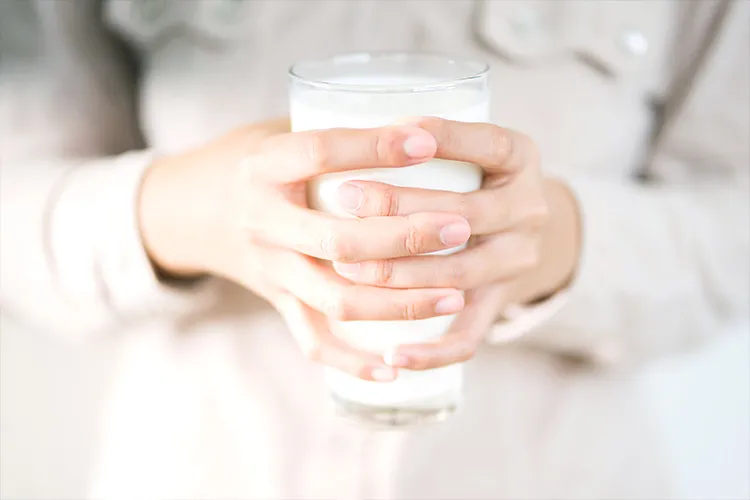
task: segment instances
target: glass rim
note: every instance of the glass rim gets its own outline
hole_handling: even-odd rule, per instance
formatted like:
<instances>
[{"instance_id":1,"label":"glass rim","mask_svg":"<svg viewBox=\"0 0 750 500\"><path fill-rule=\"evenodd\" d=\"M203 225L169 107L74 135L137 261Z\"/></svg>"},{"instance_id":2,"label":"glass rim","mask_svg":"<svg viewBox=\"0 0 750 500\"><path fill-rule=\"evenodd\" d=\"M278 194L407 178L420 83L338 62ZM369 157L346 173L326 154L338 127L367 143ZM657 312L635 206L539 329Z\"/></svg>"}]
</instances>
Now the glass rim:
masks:
<instances>
[{"instance_id":1,"label":"glass rim","mask_svg":"<svg viewBox=\"0 0 750 500\"><path fill-rule=\"evenodd\" d=\"M438 52L406 51L371 51L333 54L325 57L306 59L297 62L290 66L288 73L289 78L294 82L302 83L320 90L330 90L340 92L363 93L406 93L429 92L448 90L460 85L485 78L491 68L487 62L477 59ZM363 84L341 83L306 77L300 73L299 66L309 64L329 64L333 66L340 64L364 64L376 59L407 59L410 58L423 58L440 59L449 64L464 64L468 66L476 65L478 69L470 72L465 76L441 79L425 83L409 84Z\"/></svg>"}]
</instances>

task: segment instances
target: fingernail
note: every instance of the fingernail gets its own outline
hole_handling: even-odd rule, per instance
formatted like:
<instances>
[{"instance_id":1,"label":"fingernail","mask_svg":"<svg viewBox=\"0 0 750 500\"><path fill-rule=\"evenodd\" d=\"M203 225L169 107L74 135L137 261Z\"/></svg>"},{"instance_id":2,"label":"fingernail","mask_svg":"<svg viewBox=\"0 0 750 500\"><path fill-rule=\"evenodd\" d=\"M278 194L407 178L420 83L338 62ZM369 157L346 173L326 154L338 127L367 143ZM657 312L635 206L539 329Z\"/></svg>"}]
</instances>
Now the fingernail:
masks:
<instances>
[{"instance_id":1,"label":"fingernail","mask_svg":"<svg viewBox=\"0 0 750 500\"><path fill-rule=\"evenodd\" d=\"M334 262L333 265L334 270L339 274L343 276L353 277L357 275L360 267L360 263L346 263Z\"/></svg>"},{"instance_id":2,"label":"fingernail","mask_svg":"<svg viewBox=\"0 0 750 500\"><path fill-rule=\"evenodd\" d=\"M405 367L409 364L409 360L407 356L397 353L393 351L388 351L384 353L383 358L384 361L387 365L395 367Z\"/></svg>"},{"instance_id":3,"label":"fingernail","mask_svg":"<svg viewBox=\"0 0 750 500\"><path fill-rule=\"evenodd\" d=\"M462 310L464 306L464 300L462 295L456 294L441 299L436 303L435 308L435 312L438 314L451 314L456 313Z\"/></svg>"},{"instance_id":4,"label":"fingernail","mask_svg":"<svg viewBox=\"0 0 750 500\"><path fill-rule=\"evenodd\" d=\"M447 246L452 247L460 245L468 241L471 234L470 226L465 222L461 223L457 222L446 225L440 230L440 238L442 243Z\"/></svg>"},{"instance_id":5,"label":"fingernail","mask_svg":"<svg viewBox=\"0 0 750 500\"><path fill-rule=\"evenodd\" d=\"M375 381L382 382L389 382L395 380L395 374L393 368L383 367L377 367L371 370L371 376Z\"/></svg>"},{"instance_id":6,"label":"fingernail","mask_svg":"<svg viewBox=\"0 0 750 500\"><path fill-rule=\"evenodd\" d=\"M339 205L344 209L353 211L359 209L362 204L364 195L362 189L358 186L348 183L342 183L337 190L337 200Z\"/></svg>"},{"instance_id":7,"label":"fingernail","mask_svg":"<svg viewBox=\"0 0 750 500\"><path fill-rule=\"evenodd\" d=\"M435 154L437 146L434 138L427 134L419 134L421 135L410 136L403 144L403 148L406 155L412 158L422 158L431 156Z\"/></svg>"}]
</instances>

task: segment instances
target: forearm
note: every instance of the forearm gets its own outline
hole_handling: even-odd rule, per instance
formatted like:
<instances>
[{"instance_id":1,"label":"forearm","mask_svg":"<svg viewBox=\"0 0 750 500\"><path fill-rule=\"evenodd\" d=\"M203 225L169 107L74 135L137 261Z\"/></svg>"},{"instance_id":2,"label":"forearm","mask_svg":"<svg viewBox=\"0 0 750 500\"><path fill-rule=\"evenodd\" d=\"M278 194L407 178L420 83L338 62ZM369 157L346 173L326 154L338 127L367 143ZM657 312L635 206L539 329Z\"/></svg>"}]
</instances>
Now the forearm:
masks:
<instances>
[{"instance_id":1,"label":"forearm","mask_svg":"<svg viewBox=\"0 0 750 500\"><path fill-rule=\"evenodd\" d=\"M185 156L156 160L145 173L140 189L137 205L138 224L143 245L149 258L161 275L178 278L190 278L202 274L206 270L200 264L205 242L211 240L211 235L208 231L211 227L210 220L219 220L215 215L216 207L203 202L208 185L201 186L200 180L195 178L195 174L201 172L188 161L184 161Z\"/></svg>"}]
</instances>

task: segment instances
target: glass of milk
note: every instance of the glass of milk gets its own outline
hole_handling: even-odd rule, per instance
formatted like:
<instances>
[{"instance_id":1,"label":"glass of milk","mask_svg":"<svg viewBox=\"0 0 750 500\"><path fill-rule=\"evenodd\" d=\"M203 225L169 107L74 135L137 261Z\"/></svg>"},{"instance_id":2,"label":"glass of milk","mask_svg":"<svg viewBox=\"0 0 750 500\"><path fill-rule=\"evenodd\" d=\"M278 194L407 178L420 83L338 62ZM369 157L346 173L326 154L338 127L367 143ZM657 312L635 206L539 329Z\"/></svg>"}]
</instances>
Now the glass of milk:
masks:
<instances>
[{"instance_id":1,"label":"glass of milk","mask_svg":"<svg viewBox=\"0 0 750 500\"><path fill-rule=\"evenodd\" d=\"M386 126L409 117L432 116L467 122L489 122L488 66L484 62L433 54L405 53L357 53L300 62L290 69L290 110L293 132L334 128L366 128ZM399 370L396 381L384 383L364 381L332 368L326 368L326 382L338 412L362 422L384 426L403 426L443 420L456 411L461 403L463 368L460 363L425 371ZM346 180L373 180L399 186L465 192L480 189L483 171L475 165L456 161L432 160L419 165L394 169L369 169L326 175L311 181L307 198L312 208L343 217L352 217L337 206L337 187ZM334 333L351 344L378 353L384 353L395 345L428 341L445 334L455 316L444 316L424 320L408 321L369 321L331 322ZM460 247L443 252L451 253L464 249Z\"/></svg>"}]
</instances>

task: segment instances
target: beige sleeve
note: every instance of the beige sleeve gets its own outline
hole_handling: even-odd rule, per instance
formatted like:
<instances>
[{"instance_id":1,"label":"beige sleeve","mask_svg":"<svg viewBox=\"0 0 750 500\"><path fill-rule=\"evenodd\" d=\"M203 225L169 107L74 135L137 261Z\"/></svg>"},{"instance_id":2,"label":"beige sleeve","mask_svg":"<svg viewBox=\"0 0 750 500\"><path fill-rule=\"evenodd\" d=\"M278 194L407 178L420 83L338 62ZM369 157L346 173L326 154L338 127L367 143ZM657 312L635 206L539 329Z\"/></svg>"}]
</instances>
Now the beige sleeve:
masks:
<instances>
[{"instance_id":1,"label":"beige sleeve","mask_svg":"<svg viewBox=\"0 0 750 500\"><path fill-rule=\"evenodd\" d=\"M726 322L750 315L750 103L750 33L747 22L750 6L747 2L732 3L697 63L692 77L681 80L667 106L667 120L658 138L651 165L651 182L626 184L619 180L604 178L569 179L582 205L584 242L581 266L575 282L553 309L548 304L497 327L502 337L512 335L512 323L533 325L523 341L604 362L641 359L687 348L718 334Z\"/></svg>"},{"instance_id":2,"label":"beige sleeve","mask_svg":"<svg viewBox=\"0 0 750 500\"><path fill-rule=\"evenodd\" d=\"M204 300L201 290L174 288L159 282L141 244L137 223L136 204L141 179L152 158L148 151L125 152L141 148L137 126L134 79L123 56L95 19L97 14L94 1L78 3L47 2L34 11L23 3L4 5L22 26L34 26L43 32L27 34L21 30L9 30L1 42L4 57L0 59L0 222L0 310L4 316L48 331L79 337L158 314L175 314ZM50 57L29 58L26 44L35 36L47 40Z\"/></svg>"},{"instance_id":3,"label":"beige sleeve","mask_svg":"<svg viewBox=\"0 0 750 500\"><path fill-rule=\"evenodd\" d=\"M159 282L141 244L135 208L141 176L151 160L149 152L134 152L115 157L74 163L62 160L19 166L3 165L0 180L0 302L4 314L38 328L74 337L82 337L151 316L178 313L206 300L206 284L182 290Z\"/></svg>"}]
</instances>

